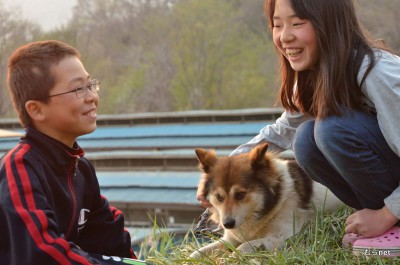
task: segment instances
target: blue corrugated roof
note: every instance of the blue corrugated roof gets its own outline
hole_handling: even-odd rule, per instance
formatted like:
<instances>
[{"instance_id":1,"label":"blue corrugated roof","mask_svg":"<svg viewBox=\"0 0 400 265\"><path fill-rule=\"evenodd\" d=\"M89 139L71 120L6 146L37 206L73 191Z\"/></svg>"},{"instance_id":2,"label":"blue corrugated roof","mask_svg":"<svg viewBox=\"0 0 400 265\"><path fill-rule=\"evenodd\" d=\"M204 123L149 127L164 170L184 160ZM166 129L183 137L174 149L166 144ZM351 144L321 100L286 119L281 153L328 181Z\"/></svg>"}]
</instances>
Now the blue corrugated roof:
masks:
<instances>
[{"instance_id":1,"label":"blue corrugated roof","mask_svg":"<svg viewBox=\"0 0 400 265\"><path fill-rule=\"evenodd\" d=\"M202 137L206 136L231 135L253 135L256 133L268 123L265 122L248 122L244 123L220 123L184 124L162 125L145 125L126 127L100 127L90 134L79 137L82 139L115 138L115 137L122 138L142 138L146 137L150 138L154 137L177 136L198 136Z\"/></svg>"},{"instance_id":2,"label":"blue corrugated roof","mask_svg":"<svg viewBox=\"0 0 400 265\"><path fill-rule=\"evenodd\" d=\"M98 149L105 148L109 149L116 148L146 148L169 147L173 146L178 148L187 146L191 147L214 146L236 146L246 142L258 133L260 129L268 123L262 122L247 122L245 123L229 123L217 124L213 123L191 124L157 125L138 126L98 127L93 133L79 137L78 142L84 149L96 148ZM3 152L12 148L18 143L19 138L4 138L0 140L0 151Z\"/></svg>"},{"instance_id":3,"label":"blue corrugated roof","mask_svg":"<svg viewBox=\"0 0 400 265\"><path fill-rule=\"evenodd\" d=\"M170 124L104 127L99 126L93 133L79 137L78 142L87 152L88 159L120 157L135 158L157 156L191 156L195 159L194 147L203 147L210 148L214 147L225 148L225 150L217 150L217 155L228 155L232 148L244 143L254 137L268 122L232 122L228 123L204 123ZM165 204L200 206L196 198L197 186L201 175L200 171L183 172L179 171L148 171L124 172L120 171L104 172L97 172L102 194L112 202L118 202L152 204L160 205ZM15 146L20 138L0 138L0 155ZM168 148L169 146L175 150L150 150L154 148ZM137 149L150 149L147 151L141 151ZM100 152L106 149L113 151ZM132 149L125 151L117 149Z\"/></svg>"},{"instance_id":4,"label":"blue corrugated roof","mask_svg":"<svg viewBox=\"0 0 400 265\"><path fill-rule=\"evenodd\" d=\"M106 139L108 140L100 139L95 140L93 139L89 140L81 139L78 141L80 146L84 149L98 149L105 148L109 149L116 148L114 149L122 148L126 149L131 148L176 148L191 147L189 148L207 146L212 147L237 146L250 140L252 138L249 136L240 136L232 137L228 136L218 137L210 137L176 137L154 138L134 139Z\"/></svg>"},{"instance_id":5,"label":"blue corrugated roof","mask_svg":"<svg viewBox=\"0 0 400 265\"><path fill-rule=\"evenodd\" d=\"M183 188L196 189L200 176L200 171L189 172L175 171L133 171L129 172L113 171L102 171L97 173L99 183L102 188L109 188L113 187L117 188L124 187L130 187L135 188L137 187L153 189L156 188Z\"/></svg>"},{"instance_id":6,"label":"blue corrugated roof","mask_svg":"<svg viewBox=\"0 0 400 265\"><path fill-rule=\"evenodd\" d=\"M195 158L195 152L193 148L186 149L165 149L157 150L153 149L147 150L116 150L111 152L109 151L97 151L86 153L86 157L89 159L108 158L136 158L159 157L176 157L174 158L183 157L191 157ZM215 151L218 156L224 156L229 155L232 151L232 149L217 149Z\"/></svg>"},{"instance_id":7,"label":"blue corrugated roof","mask_svg":"<svg viewBox=\"0 0 400 265\"><path fill-rule=\"evenodd\" d=\"M115 171L111 172L97 172L102 194L112 202L121 202L163 204L179 204L198 205L196 198L197 186L200 176L200 172L160 171L154 171L150 172L146 171L124 172Z\"/></svg>"},{"instance_id":8,"label":"blue corrugated roof","mask_svg":"<svg viewBox=\"0 0 400 265\"><path fill-rule=\"evenodd\" d=\"M199 203L196 199L196 189L175 189L171 188L169 189L161 188L157 189L139 188L101 188L101 193L111 202L140 203L158 204L162 205L163 204L194 205L199 206Z\"/></svg>"}]
</instances>

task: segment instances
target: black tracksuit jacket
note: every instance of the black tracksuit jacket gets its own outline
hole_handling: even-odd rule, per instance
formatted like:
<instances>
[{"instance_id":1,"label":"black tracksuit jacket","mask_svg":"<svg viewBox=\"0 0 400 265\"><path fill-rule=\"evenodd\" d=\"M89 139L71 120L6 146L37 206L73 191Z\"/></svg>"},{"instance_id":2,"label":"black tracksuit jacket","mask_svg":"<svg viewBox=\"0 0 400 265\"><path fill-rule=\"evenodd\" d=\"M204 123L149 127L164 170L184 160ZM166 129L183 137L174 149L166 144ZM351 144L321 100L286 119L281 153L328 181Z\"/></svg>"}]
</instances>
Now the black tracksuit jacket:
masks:
<instances>
[{"instance_id":1,"label":"black tracksuit jacket","mask_svg":"<svg viewBox=\"0 0 400 265\"><path fill-rule=\"evenodd\" d=\"M116 256L130 258L136 258L131 249L130 236L124 228L124 219L120 211L109 206L107 200L100 195L100 189L94 168L89 161L85 158L83 150L75 143L76 148L72 149L57 141L31 128L27 128L26 134L15 148L2 157L0 164L0 264L47 264L122 264L115 259L107 256Z\"/></svg>"}]
</instances>

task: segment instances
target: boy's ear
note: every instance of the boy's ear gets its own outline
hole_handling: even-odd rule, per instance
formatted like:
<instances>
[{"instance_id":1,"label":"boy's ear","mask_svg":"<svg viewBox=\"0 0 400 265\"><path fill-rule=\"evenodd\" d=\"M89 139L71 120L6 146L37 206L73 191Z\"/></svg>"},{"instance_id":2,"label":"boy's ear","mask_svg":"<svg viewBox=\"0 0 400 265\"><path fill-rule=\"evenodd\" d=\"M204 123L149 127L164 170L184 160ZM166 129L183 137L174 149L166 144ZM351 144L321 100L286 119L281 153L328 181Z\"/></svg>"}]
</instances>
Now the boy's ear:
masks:
<instances>
[{"instance_id":1,"label":"boy's ear","mask_svg":"<svg viewBox=\"0 0 400 265\"><path fill-rule=\"evenodd\" d=\"M43 121L45 118L43 107L44 104L42 102L35 100L28 100L25 104L25 108L30 117L33 121Z\"/></svg>"}]
</instances>

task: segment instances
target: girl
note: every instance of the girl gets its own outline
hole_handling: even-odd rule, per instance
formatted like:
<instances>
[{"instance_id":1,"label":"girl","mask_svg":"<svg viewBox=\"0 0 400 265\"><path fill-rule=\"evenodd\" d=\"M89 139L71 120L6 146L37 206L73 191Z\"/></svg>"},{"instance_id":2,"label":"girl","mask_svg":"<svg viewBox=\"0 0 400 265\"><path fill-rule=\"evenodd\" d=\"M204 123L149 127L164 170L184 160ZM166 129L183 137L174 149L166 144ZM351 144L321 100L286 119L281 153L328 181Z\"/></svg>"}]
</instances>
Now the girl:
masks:
<instances>
[{"instance_id":1,"label":"girl","mask_svg":"<svg viewBox=\"0 0 400 265\"><path fill-rule=\"evenodd\" d=\"M363 245L368 238L380 236L394 226L400 217L400 112L398 108L400 104L400 58L391 53L382 43L373 41L363 30L357 20L352 0L265 0L265 10L272 31L273 39L281 64L280 72L281 76L280 99L285 111L275 124L264 127L258 135L249 142L238 147L231 155L249 151L260 142L268 142L272 151L279 151L293 149L296 160L309 176L328 187L343 202L358 210L346 219L345 240L357 235L354 245ZM200 190L197 197L203 205L207 205ZM396 239L393 243L400 249L400 240ZM380 241L368 240L369 245ZM376 248L383 247L378 244L370 246Z\"/></svg>"}]
</instances>

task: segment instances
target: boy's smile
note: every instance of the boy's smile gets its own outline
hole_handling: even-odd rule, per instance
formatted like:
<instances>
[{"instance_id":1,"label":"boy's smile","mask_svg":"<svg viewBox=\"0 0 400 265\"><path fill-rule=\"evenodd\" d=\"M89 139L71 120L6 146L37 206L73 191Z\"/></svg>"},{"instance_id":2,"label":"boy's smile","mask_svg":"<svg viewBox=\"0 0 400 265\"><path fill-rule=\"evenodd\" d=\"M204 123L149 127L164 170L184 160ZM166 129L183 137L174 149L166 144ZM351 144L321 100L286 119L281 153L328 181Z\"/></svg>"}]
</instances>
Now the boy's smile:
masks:
<instances>
[{"instance_id":1,"label":"boy's smile","mask_svg":"<svg viewBox=\"0 0 400 265\"><path fill-rule=\"evenodd\" d=\"M78 98L75 92L52 96L47 104L43 104L43 121L35 124L39 130L69 146L72 147L77 137L93 132L96 128L97 108L99 98L97 93L88 90L85 96ZM50 91L49 95L53 95L70 91L81 88L90 83L91 79L89 75L86 71L81 61L77 57L71 56L63 59L58 64L53 66L52 70L55 80L55 85Z\"/></svg>"}]
</instances>

